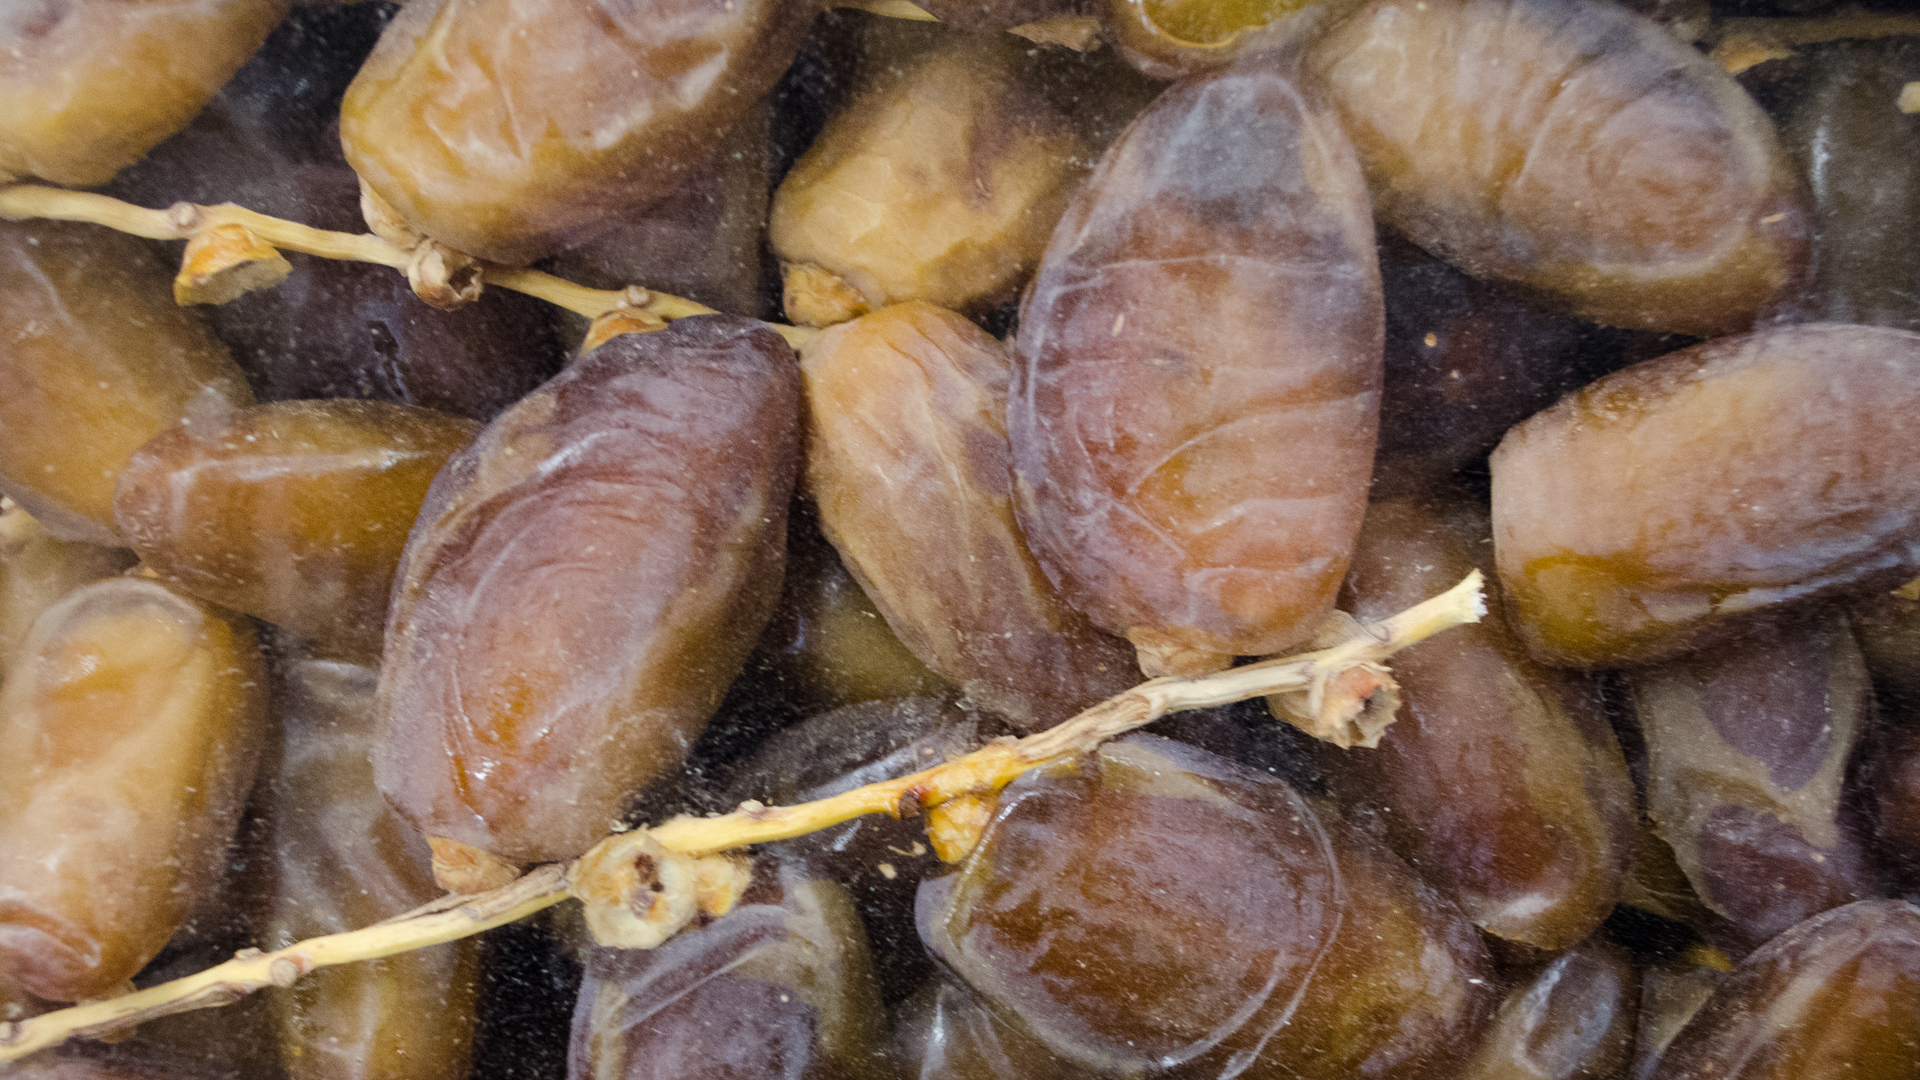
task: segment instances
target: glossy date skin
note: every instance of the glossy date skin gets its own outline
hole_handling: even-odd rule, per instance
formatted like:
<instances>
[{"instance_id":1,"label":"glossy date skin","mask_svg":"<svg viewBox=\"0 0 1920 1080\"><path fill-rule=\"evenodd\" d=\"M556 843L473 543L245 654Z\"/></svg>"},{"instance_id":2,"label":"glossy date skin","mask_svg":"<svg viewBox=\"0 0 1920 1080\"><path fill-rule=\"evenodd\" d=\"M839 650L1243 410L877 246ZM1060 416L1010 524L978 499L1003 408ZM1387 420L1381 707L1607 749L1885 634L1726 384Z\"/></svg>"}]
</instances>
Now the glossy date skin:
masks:
<instances>
[{"instance_id":1,"label":"glossy date skin","mask_svg":"<svg viewBox=\"0 0 1920 1080\"><path fill-rule=\"evenodd\" d=\"M1516 626L1535 655L1556 665L1611 666L1657 659L1732 633L1740 615L1767 606L1836 592L1894 588L1920 567L1920 444L1905 435L1904 417L1920 400L1920 334L1872 327L1812 323L1714 341L1642 363L1607 376L1509 431L1490 459L1495 549L1499 574Z\"/></svg>"},{"instance_id":2,"label":"glossy date skin","mask_svg":"<svg viewBox=\"0 0 1920 1080\"><path fill-rule=\"evenodd\" d=\"M387 798L424 833L465 843L514 863L577 856L605 833L634 790L677 765L741 666L778 599L797 446L798 376L790 349L763 325L729 316L700 316L653 333L616 336L495 420L434 482L410 540L395 584L382 668L376 777Z\"/></svg>"},{"instance_id":3,"label":"glossy date skin","mask_svg":"<svg viewBox=\"0 0 1920 1080\"><path fill-rule=\"evenodd\" d=\"M1013 466L1004 427L1009 363L1002 345L958 314L910 302L832 328L806 349L801 369L807 419L807 485L819 508L821 527L902 642L928 667L954 684L975 704L1001 715L1023 733L1045 729L1135 684L1136 670L1126 643L1102 633L1060 599L1023 540L1012 504Z\"/></svg>"},{"instance_id":4,"label":"glossy date skin","mask_svg":"<svg viewBox=\"0 0 1920 1080\"><path fill-rule=\"evenodd\" d=\"M903 1006L889 1049L904 1080L1090 1080L1095 1075L1061 1060L999 1018L964 987L942 976L935 976Z\"/></svg>"},{"instance_id":5,"label":"glossy date skin","mask_svg":"<svg viewBox=\"0 0 1920 1080\"><path fill-rule=\"evenodd\" d=\"M519 265L589 238L613 221L670 195L708 155L715 135L740 121L790 64L815 8L782 0L653 0L630 4L605 0L434 0L402 9L349 89L340 114L345 156L361 178L413 228L457 250L491 261Z\"/></svg>"},{"instance_id":6,"label":"glossy date skin","mask_svg":"<svg viewBox=\"0 0 1920 1080\"><path fill-rule=\"evenodd\" d=\"M1487 618L1458 628L1396 656L1392 667L1403 697L1399 716L1374 749L1321 747L1316 754L1348 818L1380 822L1389 845L1488 933L1542 950L1558 953L1593 934L1618 901L1637 811L1624 757L1590 684L1578 676L1533 662L1503 620L1499 595L1489 588ZM1441 592L1476 568L1470 545L1485 537L1484 516L1407 500L1370 506L1350 565L1347 587L1355 617L1382 619Z\"/></svg>"},{"instance_id":7,"label":"glossy date skin","mask_svg":"<svg viewBox=\"0 0 1920 1080\"><path fill-rule=\"evenodd\" d=\"M1638 669L1628 677L1647 748L1647 809L1660 836L1669 843L1701 900L1732 922L1740 946L1752 948L1814 914L1878 892L1861 839L1842 801L1849 763L1872 722L1873 700L1864 665L1844 619L1831 617L1809 622L1776 620L1747 635L1672 663Z\"/></svg>"},{"instance_id":8,"label":"glossy date skin","mask_svg":"<svg viewBox=\"0 0 1920 1080\"><path fill-rule=\"evenodd\" d=\"M335 400L269 403L233 411L224 421L164 431L137 450L116 487L116 519L122 535L151 569L189 593L287 628L348 659L378 660L391 585L412 525L433 479L451 455L474 440L480 424L441 413L378 402Z\"/></svg>"},{"instance_id":9,"label":"glossy date skin","mask_svg":"<svg viewBox=\"0 0 1920 1080\"><path fill-rule=\"evenodd\" d=\"M265 731L265 674L250 624L150 581L119 577L80 588L42 614L15 659L0 694L0 968L31 993L54 1002L103 997L117 990L160 950L215 885L252 779Z\"/></svg>"},{"instance_id":10,"label":"glossy date skin","mask_svg":"<svg viewBox=\"0 0 1920 1080\"><path fill-rule=\"evenodd\" d=\"M1920 908L1897 900L1862 901L1818 915L1778 936L1739 966L1668 1048L1651 1074L1652 1080L1835 1080L1845 1077L1910 1080L1920 1073Z\"/></svg>"},{"instance_id":11,"label":"glossy date skin","mask_svg":"<svg viewBox=\"0 0 1920 1080\"><path fill-rule=\"evenodd\" d=\"M1440 1070L1479 1030L1488 1006L1483 947L1459 912L1419 882L1397 858L1330 814L1323 814L1282 781L1189 747L1145 735L1107 744L1079 766L1022 778L1004 790L985 836L957 874L923 884L919 901L922 938L937 957L993 1009L1055 1055L1099 1072L1170 1071L1171 1075L1323 1078L1424 1076Z\"/></svg>"},{"instance_id":12,"label":"glossy date skin","mask_svg":"<svg viewBox=\"0 0 1920 1080\"><path fill-rule=\"evenodd\" d=\"M1093 152L1064 112L1039 91L1036 67L1016 38L943 35L930 51L902 59L885 50L866 65L865 83L845 109L835 115L781 184L772 205L768 240L785 268L785 313L797 322L824 327L887 306L916 300L976 316L1012 296L1032 272L1071 192L1090 166Z\"/></svg>"},{"instance_id":13,"label":"glossy date skin","mask_svg":"<svg viewBox=\"0 0 1920 1080\"><path fill-rule=\"evenodd\" d=\"M1227 65L1240 56L1285 48L1310 39L1336 20L1358 7L1362 0L1148 0L1099 0L1094 4L1106 36L1133 67L1155 78L1174 79Z\"/></svg>"},{"instance_id":14,"label":"glossy date skin","mask_svg":"<svg viewBox=\"0 0 1920 1080\"><path fill-rule=\"evenodd\" d=\"M57 540L18 506L0 510L0 680L39 614L77 587L118 573L132 564L133 558L124 550L94 544Z\"/></svg>"},{"instance_id":15,"label":"glossy date skin","mask_svg":"<svg viewBox=\"0 0 1920 1080\"><path fill-rule=\"evenodd\" d=\"M762 863L740 905L710 924L684 931L653 950L590 949L574 1019L568 1065L569 1080L690 1080L712 1077L747 1080L879 1080L887 1075L880 1055L881 1017L866 945L846 891L790 865Z\"/></svg>"},{"instance_id":16,"label":"glossy date skin","mask_svg":"<svg viewBox=\"0 0 1920 1080\"><path fill-rule=\"evenodd\" d=\"M1372 222L1358 166L1331 112L1293 82L1282 61L1268 57L1175 86L1155 100L1109 150L1062 220L1023 303L1008 418L1020 521L1041 564L1071 604L1139 648L1148 675L1219 669L1232 656L1280 652L1316 631L1332 606L1364 508L1376 436L1382 364L1382 306Z\"/></svg>"},{"instance_id":17,"label":"glossy date skin","mask_svg":"<svg viewBox=\"0 0 1920 1080\"><path fill-rule=\"evenodd\" d=\"M429 868L430 856L424 840L386 804L375 785L371 769L377 670L346 663L302 660L286 663L280 673L284 738L279 764L267 781L273 862L269 930L275 944L353 930L393 917L440 897ZM312 973L288 990L272 995L282 1062L290 1080L459 1080L468 1074L474 1025L477 943L467 940Z\"/></svg>"},{"instance_id":18,"label":"glossy date skin","mask_svg":"<svg viewBox=\"0 0 1920 1080\"><path fill-rule=\"evenodd\" d=\"M0 8L0 183L33 177L75 187L101 185L169 135L185 126L288 13L288 0L25 0Z\"/></svg>"},{"instance_id":19,"label":"glossy date skin","mask_svg":"<svg viewBox=\"0 0 1920 1080\"><path fill-rule=\"evenodd\" d=\"M139 240L103 228L47 222L0 225L0 379L0 493L12 497L57 538L119 546L112 510L113 484L135 450L151 436L179 425L193 413L216 413L253 402L244 378L225 350L191 314L173 304L168 273Z\"/></svg>"},{"instance_id":20,"label":"glossy date skin","mask_svg":"<svg viewBox=\"0 0 1920 1080\"><path fill-rule=\"evenodd\" d=\"M1494 1015L1488 1034L1468 1064L1457 1075L1458 1080L1574 1080L1578 1078L1618 1076L1632 1054L1640 993L1640 974L1626 950L1595 938L1556 958L1528 982L1510 992Z\"/></svg>"},{"instance_id":21,"label":"glossy date skin","mask_svg":"<svg viewBox=\"0 0 1920 1080\"><path fill-rule=\"evenodd\" d=\"M1651 21L1599 0L1377 0L1313 46L1308 66L1325 78L1365 169L1379 219L1472 274L1518 282L1552 297L1575 315L1604 324L1709 336L1749 330L1762 307L1794 286L1807 272L1809 224L1798 180L1762 111L1720 67Z\"/></svg>"}]
</instances>

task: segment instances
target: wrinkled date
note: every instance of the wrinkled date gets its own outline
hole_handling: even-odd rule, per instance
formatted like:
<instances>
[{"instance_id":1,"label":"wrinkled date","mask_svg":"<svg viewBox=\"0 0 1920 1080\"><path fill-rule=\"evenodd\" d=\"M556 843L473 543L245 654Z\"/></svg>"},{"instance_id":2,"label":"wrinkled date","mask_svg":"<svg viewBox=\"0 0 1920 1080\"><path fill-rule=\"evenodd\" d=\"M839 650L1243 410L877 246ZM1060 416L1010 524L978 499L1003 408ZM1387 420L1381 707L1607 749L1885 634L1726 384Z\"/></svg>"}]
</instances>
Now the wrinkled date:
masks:
<instances>
[{"instance_id":1,"label":"wrinkled date","mask_svg":"<svg viewBox=\"0 0 1920 1080\"><path fill-rule=\"evenodd\" d=\"M1022 309L1008 424L1018 475L1019 518L1039 559L1068 600L1104 628L1133 641L1149 674L1218 669L1232 656L1278 652L1315 632L1330 610L1364 509L1376 436L1382 366L1382 303L1372 221L1359 169L1333 115L1298 87L1279 63L1268 58L1173 87L1158 98L1111 148L1058 226Z\"/></svg>"},{"instance_id":2,"label":"wrinkled date","mask_svg":"<svg viewBox=\"0 0 1920 1080\"><path fill-rule=\"evenodd\" d=\"M381 676L376 776L387 797L424 832L519 862L578 856L604 834L633 791L678 763L739 670L779 596L789 499L795 471L798 379L791 350L762 324L727 316L702 316L654 333L615 337L498 418L434 481L396 580Z\"/></svg>"}]
</instances>

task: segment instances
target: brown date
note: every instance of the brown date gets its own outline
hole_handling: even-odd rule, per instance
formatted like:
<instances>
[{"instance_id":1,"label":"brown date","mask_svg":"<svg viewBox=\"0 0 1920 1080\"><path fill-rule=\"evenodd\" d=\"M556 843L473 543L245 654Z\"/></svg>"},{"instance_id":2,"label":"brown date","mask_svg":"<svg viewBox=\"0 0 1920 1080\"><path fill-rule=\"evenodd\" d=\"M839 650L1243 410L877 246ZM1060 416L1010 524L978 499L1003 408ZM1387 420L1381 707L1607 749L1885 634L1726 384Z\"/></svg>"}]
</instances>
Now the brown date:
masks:
<instances>
[{"instance_id":1,"label":"brown date","mask_svg":"<svg viewBox=\"0 0 1920 1080\"><path fill-rule=\"evenodd\" d=\"M216 882L250 785L265 729L265 675L250 625L151 581L117 578L82 587L44 612L19 650L0 690L0 968L38 997L61 1002L115 993L162 947Z\"/></svg>"},{"instance_id":2,"label":"brown date","mask_svg":"<svg viewBox=\"0 0 1920 1080\"><path fill-rule=\"evenodd\" d=\"M238 409L224 420L165 431L137 450L116 487L116 518L121 534L149 567L182 590L284 627L347 659L377 660L392 581L410 530L434 477L452 454L473 441L480 424L441 413L380 402L336 400L281 402Z\"/></svg>"},{"instance_id":3,"label":"brown date","mask_svg":"<svg viewBox=\"0 0 1920 1080\"><path fill-rule=\"evenodd\" d=\"M1911 594L1904 588L1901 593L1882 593L1862 597L1848 605L1848 615L1880 701L1902 712L1910 712L1920 704L1920 600L1909 598Z\"/></svg>"},{"instance_id":4,"label":"brown date","mask_svg":"<svg viewBox=\"0 0 1920 1080\"><path fill-rule=\"evenodd\" d=\"M1665 1051L1650 1080L1825 1080L1872 1077L1876 1080L1912 1080L1920 1075L1920 908L1897 901L1861 901L1818 915L1788 930L1746 959L1723 983Z\"/></svg>"},{"instance_id":5,"label":"brown date","mask_svg":"<svg viewBox=\"0 0 1920 1080\"><path fill-rule=\"evenodd\" d=\"M1400 721L1386 730L1376 749L1341 749L1320 743L1315 752L1347 817L1380 823L1387 843L1488 933L1546 951L1565 950L1593 934L1618 901L1637 811L1625 760L1592 688L1580 677L1535 663L1502 620L1499 594L1488 589L1489 616L1396 655L1392 668L1401 688ZM1404 501L1371 505L1354 551L1347 582L1353 614L1364 620L1382 619L1446 589L1477 567L1472 546L1487 534L1479 513Z\"/></svg>"},{"instance_id":6,"label":"brown date","mask_svg":"<svg viewBox=\"0 0 1920 1080\"><path fill-rule=\"evenodd\" d=\"M1767 606L1838 591L1893 587L1920 570L1920 444L1906 435L1905 416L1920 403L1920 334L1872 327L1818 324L1774 329L1698 345L1609 375L1512 429L1491 457L1494 539L1500 578L1515 623L1535 655L1552 663L1608 666L1656 659L1731 633L1735 616Z\"/></svg>"},{"instance_id":7,"label":"brown date","mask_svg":"<svg viewBox=\"0 0 1920 1080\"><path fill-rule=\"evenodd\" d=\"M287 0L28 0L0 5L0 183L34 177L65 185L101 185L190 120L263 41L288 10Z\"/></svg>"},{"instance_id":8,"label":"brown date","mask_svg":"<svg viewBox=\"0 0 1920 1080\"><path fill-rule=\"evenodd\" d=\"M998 1017L965 988L944 977L935 976L903 1006L889 1049L903 1080L1087 1080L1096 1075L1063 1061Z\"/></svg>"},{"instance_id":9,"label":"brown date","mask_svg":"<svg viewBox=\"0 0 1920 1080\"><path fill-rule=\"evenodd\" d=\"M1331 610L1364 509L1376 437L1382 365L1382 303L1372 221L1358 166L1332 112L1292 79L1284 62L1267 56L1171 88L1154 101L1110 149L1062 218L1022 307L1008 416L1021 524L1038 559L1067 600L1103 628L1130 638L1150 675L1218 669L1232 656L1278 652L1314 633Z\"/></svg>"},{"instance_id":10,"label":"brown date","mask_svg":"<svg viewBox=\"0 0 1920 1080\"><path fill-rule=\"evenodd\" d=\"M94 226L37 222L0 227L0 374L0 493L12 497L57 538L118 546L112 507L114 482L135 450L148 439L200 412L217 412L253 401L244 378L221 345L171 299L168 273L138 239Z\"/></svg>"},{"instance_id":11,"label":"brown date","mask_svg":"<svg viewBox=\"0 0 1920 1080\"><path fill-rule=\"evenodd\" d=\"M822 529L900 639L927 666L960 688L969 700L1004 717L1022 732L1041 730L1131 686L1138 680L1127 644L1102 633L1059 598L1022 539L1012 502L1013 467L1004 425L1010 364L1001 344L959 315L925 304L908 302L832 327L805 350L801 371L807 415L807 485L818 506Z\"/></svg>"},{"instance_id":12,"label":"brown date","mask_svg":"<svg viewBox=\"0 0 1920 1080\"><path fill-rule=\"evenodd\" d=\"M1466 920L1389 853L1334 816L1323 814L1282 780L1180 744L1140 734L1103 746L1085 761L1046 775L1030 774L1004 789L986 834L958 873L922 884L919 902L922 937L937 957L1000 1015L1058 1057L1103 1073L1269 1078L1402 1077L1439 1074L1479 1031L1488 1005L1482 947Z\"/></svg>"},{"instance_id":13,"label":"brown date","mask_svg":"<svg viewBox=\"0 0 1920 1080\"><path fill-rule=\"evenodd\" d=\"M280 762L267 781L273 867L269 927L274 944L354 930L401 914L442 895L432 881L428 845L384 801L374 783L371 767L377 671L368 667L303 659L286 664L280 675L284 738ZM471 938L377 960L315 971L292 988L272 994L282 1061L290 1080L462 1080L468 1073L473 1038L477 949Z\"/></svg>"},{"instance_id":14,"label":"brown date","mask_svg":"<svg viewBox=\"0 0 1920 1080\"><path fill-rule=\"evenodd\" d=\"M1455 1080L1571 1080L1619 1076L1633 1051L1640 992L1640 973L1625 950L1597 939L1582 944L1551 962L1528 982L1511 991L1495 1013L1488 1034Z\"/></svg>"},{"instance_id":15,"label":"brown date","mask_svg":"<svg viewBox=\"0 0 1920 1080\"><path fill-rule=\"evenodd\" d=\"M1765 115L1722 68L1651 21L1599 0L1377 0L1313 46L1309 65L1325 79L1360 157L1380 220L1474 275L1512 280L1552 297L1578 316L1605 324L1708 336L1748 330L1765 305L1791 290L1807 272L1809 227L1799 183Z\"/></svg>"},{"instance_id":16,"label":"brown date","mask_svg":"<svg viewBox=\"0 0 1920 1080\"><path fill-rule=\"evenodd\" d=\"M684 931L654 950L591 949L574 1019L567 1074L575 1080L693 1080L717 1076L732 1080L877 1080L888 1075L881 1051L882 1027L866 943L846 891L809 875L791 864L761 864L738 906L709 925Z\"/></svg>"},{"instance_id":17,"label":"brown date","mask_svg":"<svg viewBox=\"0 0 1920 1080\"><path fill-rule=\"evenodd\" d=\"M790 64L815 8L787 0L537 0L432 0L407 6L395 17L345 95L340 130L348 161L366 184L414 229L461 252L517 266L587 239L626 215L668 197L710 153L716 136L740 121Z\"/></svg>"},{"instance_id":18,"label":"brown date","mask_svg":"<svg viewBox=\"0 0 1920 1080\"><path fill-rule=\"evenodd\" d=\"M40 613L77 587L118 573L132 564L133 558L123 550L88 543L55 540L25 510L10 506L0 510L0 679Z\"/></svg>"},{"instance_id":19,"label":"brown date","mask_svg":"<svg viewBox=\"0 0 1920 1080\"><path fill-rule=\"evenodd\" d=\"M431 487L399 569L389 616L379 695L382 726L374 765L381 790L421 830L516 863L578 856L606 832L634 790L676 766L717 705L765 625L779 594L788 507L795 471L798 377L791 350L763 324L729 316L699 316L653 333L620 335L587 355L491 423L473 445L455 455Z\"/></svg>"},{"instance_id":20,"label":"brown date","mask_svg":"<svg viewBox=\"0 0 1920 1080\"><path fill-rule=\"evenodd\" d=\"M1712 995L1735 965L1723 954L1706 946L1696 945L1648 966L1641 974L1641 996L1632 1067L1627 1075L1633 1080L1648 1080L1665 1049Z\"/></svg>"},{"instance_id":21,"label":"brown date","mask_svg":"<svg viewBox=\"0 0 1920 1080\"><path fill-rule=\"evenodd\" d=\"M1628 677L1647 749L1647 810L1703 903L1732 922L1740 946L1751 948L1818 912L1876 893L1861 841L1841 803L1849 763L1873 719L1873 701L1864 665L1844 619L1829 616L1809 623L1775 620L1740 638L1663 665L1638 668Z\"/></svg>"},{"instance_id":22,"label":"brown date","mask_svg":"<svg viewBox=\"0 0 1920 1080\"><path fill-rule=\"evenodd\" d=\"M951 34L923 54L903 60L886 51L867 64L866 80L847 107L834 116L780 185L773 201L768 240L783 264L786 314L796 322L825 327L886 306L914 300L976 315L1016 293L1039 258L1070 193L1087 169L1093 153L1063 111L1037 89L1034 68L1013 38Z\"/></svg>"}]
</instances>

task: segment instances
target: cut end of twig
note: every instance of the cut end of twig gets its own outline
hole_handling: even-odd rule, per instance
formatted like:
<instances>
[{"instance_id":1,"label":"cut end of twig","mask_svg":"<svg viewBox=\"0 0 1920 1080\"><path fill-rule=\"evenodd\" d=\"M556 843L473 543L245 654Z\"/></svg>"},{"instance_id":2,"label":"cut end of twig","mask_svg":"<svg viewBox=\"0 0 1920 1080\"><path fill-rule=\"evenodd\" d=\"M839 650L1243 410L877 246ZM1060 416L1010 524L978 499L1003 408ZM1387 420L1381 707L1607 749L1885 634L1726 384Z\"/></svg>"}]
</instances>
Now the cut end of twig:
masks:
<instances>
[{"instance_id":1,"label":"cut end of twig","mask_svg":"<svg viewBox=\"0 0 1920 1080\"><path fill-rule=\"evenodd\" d=\"M420 242L414 249L406 271L410 286L421 300L440 310L454 311L480 298L484 289L484 272L478 261L435 240L428 239Z\"/></svg>"},{"instance_id":2,"label":"cut end of twig","mask_svg":"<svg viewBox=\"0 0 1920 1080\"><path fill-rule=\"evenodd\" d=\"M1341 747L1376 748L1386 728L1393 723L1400 703L1398 688L1386 666L1369 662L1358 662L1316 677L1310 688L1269 695L1268 704L1273 714L1315 737Z\"/></svg>"},{"instance_id":3,"label":"cut end of twig","mask_svg":"<svg viewBox=\"0 0 1920 1080\"><path fill-rule=\"evenodd\" d=\"M785 265L783 272L783 308L789 319L804 327L828 327L851 320L870 311L872 307L864 296L833 272L813 264L794 263Z\"/></svg>"},{"instance_id":4,"label":"cut end of twig","mask_svg":"<svg viewBox=\"0 0 1920 1080\"><path fill-rule=\"evenodd\" d=\"M483 893L506 886L519 876L520 867L472 845L442 837L428 837L432 858L432 869L436 885L448 892L462 895Z\"/></svg>"},{"instance_id":5,"label":"cut end of twig","mask_svg":"<svg viewBox=\"0 0 1920 1080\"><path fill-rule=\"evenodd\" d=\"M250 291L277 286L291 273L291 265L279 251L242 225L222 224L195 234L187 243L180 270L173 283L174 298L177 304L225 304Z\"/></svg>"},{"instance_id":6,"label":"cut end of twig","mask_svg":"<svg viewBox=\"0 0 1920 1080\"><path fill-rule=\"evenodd\" d=\"M997 792L961 794L935 807L927 812L927 830L932 848L939 859L947 863L956 863L966 858L978 845L997 805Z\"/></svg>"},{"instance_id":7,"label":"cut end of twig","mask_svg":"<svg viewBox=\"0 0 1920 1080\"><path fill-rule=\"evenodd\" d=\"M694 859L668 851L647 829L638 829L606 838L578 860L568 872L569 891L583 903L585 920L595 942L607 948L653 949L690 923L700 909Z\"/></svg>"},{"instance_id":8,"label":"cut end of twig","mask_svg":"<svg viewBox=\"0 0 1920 1080\"><path fill-rule=\"evenodd\" d=\"M632 308L616 308L594 318L581 345L581 353L589 352L617 336L633 333L646 333L664 329L668 321L648 311Z\"/></svg>"}]
</instances>

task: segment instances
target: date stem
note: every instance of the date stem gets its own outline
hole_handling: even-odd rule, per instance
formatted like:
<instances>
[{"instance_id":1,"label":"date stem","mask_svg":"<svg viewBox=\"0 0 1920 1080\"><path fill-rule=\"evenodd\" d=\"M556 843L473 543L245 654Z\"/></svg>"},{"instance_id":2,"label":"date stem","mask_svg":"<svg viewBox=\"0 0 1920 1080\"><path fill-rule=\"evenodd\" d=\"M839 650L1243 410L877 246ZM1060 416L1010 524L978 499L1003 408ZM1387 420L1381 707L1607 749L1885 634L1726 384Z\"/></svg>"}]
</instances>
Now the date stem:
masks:
<instances>
[{"instance_id":1,"label":"date stem","mask_svg":"<svg viewBox=\"0 0 1920 1080\"><path fill-rule=\"evenodd\" d=\"M594 858L604 848L648 839L670 852L697 857L804 835L868 814L910 817L953 800L991 794L1028 771L1068 763L1108 740L1174 712L1216 706L1286 691L1311 691L1326 709L1351 706L1338 700L1343 674L1361 666L1376 668L1396 652L1449 628L1478 621L1486 611L1477 570L1450 590L1382 621L1358 624L1358 630L1329 648L1199 676L1157 678L1116 696L1047 731L1018 739L1004 738L952 761L914 774L792 807L767 807L751 802L728 814L704 818L679 817L647 830L648 838L615 833L578 861L579 867L632 862ZM0 1027L0 1064L74 1038L110 1035L167 1014L225 1005L266 986L287 986L316 968L384 957L469 936L528 916L572 896L624 896L627 890L592 873L577 873L569 885L573 862L539 866L499 889L468 896L450 896L369 928L311 939L271 952L247 950L215 968L124 996L75 1006Z\"/></svg>"},{"instance_id":2,"label":"date stem","mask_svg":"<svg viewBox=\"0 0 1920 1080\"><path fill-rule=\"evenodd\" d=\"M0 186L0 220L52 219L101 225L152 240L187 240L223 226L239 226L271 246L323 258L380 265L406 272L414 255L371 233L355 234L323 230L263 214L232 204L205 206L183 202L163 210L139 207L105 195L27 184ZM484 283L522 292L589 318L622 308L644 311L665 320L718 312L689 299L643 289L602 290L589 288L538 270L482 266ZM812 340L817 330L769 323L795 350Z\"/></svg>"}]
</instances>

